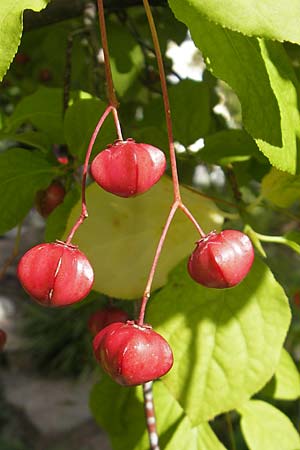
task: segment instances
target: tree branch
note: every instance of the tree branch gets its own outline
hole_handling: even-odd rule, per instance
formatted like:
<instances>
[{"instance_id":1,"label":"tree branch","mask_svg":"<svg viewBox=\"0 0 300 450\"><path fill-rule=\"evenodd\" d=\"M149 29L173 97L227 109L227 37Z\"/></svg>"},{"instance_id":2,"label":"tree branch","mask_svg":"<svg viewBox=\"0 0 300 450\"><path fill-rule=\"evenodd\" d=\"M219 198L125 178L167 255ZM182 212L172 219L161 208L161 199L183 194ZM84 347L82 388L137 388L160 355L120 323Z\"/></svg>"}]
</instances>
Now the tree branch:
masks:
<instances>
[{"instance_id":1,"label":"tree branch","mask_svg":"<svg viewBox=\"0 0 300 450\"><path fill-rule=\"evenodd\" d=\"M24 31L28 31L50 25L65 20L81 16L83 13L87 0L52 0L45 9L38 13L28 10L25 11L24 16ZM142 0L104 0L104 6L106 11L111 12L129 8L135 6L142 6L143 4ZM167 0L150 0L151 5L156 6L167 6ZM93 1L95 4L95 0L91 0Z\"/></svg>"}]
</instances>

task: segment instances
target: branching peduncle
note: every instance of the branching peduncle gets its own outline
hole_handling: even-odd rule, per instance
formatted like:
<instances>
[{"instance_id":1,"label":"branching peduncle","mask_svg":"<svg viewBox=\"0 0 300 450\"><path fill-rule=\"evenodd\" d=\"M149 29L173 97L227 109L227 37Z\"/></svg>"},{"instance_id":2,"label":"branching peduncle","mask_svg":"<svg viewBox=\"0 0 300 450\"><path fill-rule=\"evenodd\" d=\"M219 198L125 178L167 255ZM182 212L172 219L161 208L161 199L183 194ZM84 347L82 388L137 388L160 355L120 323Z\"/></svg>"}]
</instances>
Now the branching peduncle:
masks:
<instances>
[{"instance_id":1,"label":"branching peduncle","mask_svg":"<svg viewBox=\"0 0 300 450\"><path fill-rule=\"evenodd\" d=\"M168 95L166 78L163 63L159 42L154 21L148 0L143 0L144 5L152 36L159 72L161 84L166 120L168 136L172 176L174 195L174 199L160 238L155 254L148 278L145 290L142 299L139 317L137 323L141 326L143 326L146 307L151 293L151 288L159 259L166 237L168 231L176 211L179 207L193 224L195 226L201 237L204 237L206 234L188 209L183 203L181 197L178 176L173 134L169 99Z\"/></svg>"},{"instance_id":2,"label":"branching peduncle","mask_svg":"<svg viewBox=\"0 0 300 450\"><path fill-rule=\"evenodd\" d=\"M167 233L175 213L179 206L179 202L175 201L172 206L168 216L165 224L158 244L150 271L145 290L143 296L139 316L138 321L138 325L142 326L144 322L145 311L148 300L150 298L151 288L153 280L156 270L158 262L162 249Z\"/></svg>"},{"instance_id":3,"label":"branching peduncle","mask_svg":"<svg viewBox=\"0 0 300 450\"><path fill-rule=\"evenodd\" d=\"M88 216L86 204L86 197L85 193L86 187L86 181L88 169L88 165L94 144L100 130L105 120L111 112L115 110L114 106L109 105L104 112L101 117L93 133L90 141L88 147L83 168L82 181L82 207L80 216L71 230L66 240L66 244L70 244L76 231Z\"/></svg>"}]
</instances>

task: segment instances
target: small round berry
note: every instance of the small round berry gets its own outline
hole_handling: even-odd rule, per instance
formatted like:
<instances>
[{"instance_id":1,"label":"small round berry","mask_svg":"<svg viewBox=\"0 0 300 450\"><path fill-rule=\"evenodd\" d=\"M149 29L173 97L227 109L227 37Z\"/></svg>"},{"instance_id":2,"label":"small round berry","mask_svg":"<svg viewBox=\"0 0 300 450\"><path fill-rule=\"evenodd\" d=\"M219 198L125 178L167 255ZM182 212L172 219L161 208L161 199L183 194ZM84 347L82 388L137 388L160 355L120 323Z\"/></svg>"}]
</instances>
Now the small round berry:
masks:
<instances>
[{"instance_id":1,"label":"small round berry","mask_svg":"<svg viewBox=\"0 0 300 450\"><path fill-rule=\"evenodd\" d=\"M122 385L127 386L139 385L158 378L166 374L171 368L173 364L173 356L171 348L165 339L148 325L139 326L131 321L124 323L117 322L107 326L95 336L93 343L94 352L98 361L102 367L110 376L113 380Z\"/></svg>"},{"instance_id":2,"label":"small round berry","mask_svg":"<svg viewBox=\"0 0 300 450\"><path fill-rule=\"evenodd\" d=\"M96 336L102 329L111 324L115 322L126 322L128 319L128 314L124 310L114 307L108 307L101 310L95 311L90 317L88 321L88 328L92 335Z\"/></svg>"},{"instance_id":3,"label":"small round berry","mask_svg":"<svg viewBox=\"0 0 300 450\"><path fill-rule=\"evenodd\" d=\"M0 329L0 352L2 352L6 343L7 339L7 336L4 330Z\"/></svg>"},{"instance_id":4,"label":"small round berry","mask_svg":"<svg viewBox=\"0 0 300 450\"><path fill-rule=\"evenodd\" d=\"M91 165L91 174L95 181L105 190L116 195L123 197L132 197L144 193L159 181L165 170L166 166L166 159L164 153L159 149L148 144L138 143L131 139L124 141L117 141L96 156Z\"/></svg>"},{"instance_id":5,"label":"small round berry","mask_svg":"<svg viewBox=\"0 0 300 450\"><path fill-rule=\"evenodd\" d=\"M86 297L92 288L94 276L92 267L85 255L75 246L64 243L57 240L55 243L46 243L38 245L27 251L21 259L18 265L17 274L20 282L27 293L40 304L47 306L65 306L79 301Z\"/></svg>"},{"instance_id":6,"label":"small round berry","mask_svg":"<svg viewBox=\"0 0 300 450\"><path fill-rule=\"evenodd\" d=\"M60 204L63 202L66 193L64 188L62 184L58 181L53 181L46 190L42 190L37 192L36 199L36 208L43 217L47 218L52 211Z\"/></svg>"},{"instance_id":7,"label":"small round berry","mask_svg":"<svg viewBox=\"0 0 300 450\"><path fill-rule=\"evenodd\" d=\"M254 252L252 244L248 236L241 232L236 230L225 230L219 233L212 232L197 242L197 246L188 261L188 270L191 277L197 282L207 287L216 288L226 288L235 286L241 282L247 275L252 265L254 258Z\"/></svg>"}]
</instances>

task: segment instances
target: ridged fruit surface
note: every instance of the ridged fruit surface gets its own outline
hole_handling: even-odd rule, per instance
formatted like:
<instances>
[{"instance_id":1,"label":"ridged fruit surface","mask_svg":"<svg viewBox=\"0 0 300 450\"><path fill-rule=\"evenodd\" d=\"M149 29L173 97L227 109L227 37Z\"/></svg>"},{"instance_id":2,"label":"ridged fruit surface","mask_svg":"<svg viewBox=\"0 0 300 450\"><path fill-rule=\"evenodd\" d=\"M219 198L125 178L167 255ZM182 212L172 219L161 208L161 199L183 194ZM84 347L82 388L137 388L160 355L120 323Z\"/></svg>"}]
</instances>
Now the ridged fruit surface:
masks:
<instances>
[{"instance_id":1,"label":"ridged fruit surface","mask_svg":"<svg viewBox=\"0 0 300 450\"><path fill-rule=\"evenodd\" d=\"M225 230L219 233L213 232L197 242L197 247L189 258L188 269L190 276L197 282L207 287L218 288L226 288L235 286L241 282L247 275L252 265L254 258L254 251L251 241L248 236L241 232L236 230Z\"/></svg>"},{"instance_id":2,"label":"ridged fruit surface","mask_svg":"<svg viewBox=\"0 0 300 450\"><path fill-rule=\"evenodd\" d=\"M94 278L93 269L85 255L76 247L72 245L68 245L63 242L58 241L54 243L46 243L35 246L24 254L19 263L17 273L20 282L27 293L38 302L46 306L65 306L79 301L88 295L92 287Z\"/></svg>"},{"instance_id":3,"label":"ridged fruit surface","mask_svg":"<svg viewBox=\"0 0 300 450\"><path fill-rule=\"evenodd\" d=\"M93 342L94 351L97 359L104 370L118 383L125 386L132 386L141 384L158 378L166 374L171 368L173 364L173 356L171 348L165 339L148 326L139 326L131 321L124 323L114 323L108 326L98 333Z\"/></svg>"},{"instance_id":4,"label":"ridged fruit surface","mask_svg":"<svg viewBox=\"0 0 300 450\"><path fill-rule=\"evenodd\" d=\"M66 193L64 187L59 181L55 181L50 184L46 190L38 191L36 197L36 208L41 215L46 218L59 204L63 202Z\"/></svg>"},{"instance_id":5,"label":"ridged fruit surface","mask_svg":"<svg viewBox=\"0 0 300 450\"><path fill-rule=\"evenodd\" d=\"M138 143L131 139L124 141L117 141L96 156L91 165L91 173L96 183L109 192L122 197L132 197L144 193L159 181L165 170L166 166L166 159L164 153L159 149L148 144Z\"/></svg>"},{"instance_id":6,"label":"ridged fruit surface","mask_svg":"<svg viewBox=\"0 0 300 450\"><path fill-rule=\"evenodd\" d=\"M128 319L128 314L123 310L119 308L113 307L108 307L94 312L90 317L88 321L88 327L90 331L94 336L100 331L107 326L115 322L126 322Z\"/></svg>"}]
</instances>

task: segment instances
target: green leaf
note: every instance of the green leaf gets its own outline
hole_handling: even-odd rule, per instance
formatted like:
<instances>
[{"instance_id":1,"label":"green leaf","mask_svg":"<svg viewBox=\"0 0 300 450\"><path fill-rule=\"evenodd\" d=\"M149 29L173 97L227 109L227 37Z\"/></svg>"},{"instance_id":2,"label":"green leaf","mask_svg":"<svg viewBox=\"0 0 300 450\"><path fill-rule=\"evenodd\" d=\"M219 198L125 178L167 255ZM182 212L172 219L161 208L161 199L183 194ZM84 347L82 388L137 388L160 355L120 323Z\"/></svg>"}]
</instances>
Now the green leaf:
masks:
<instances>
[{"instance_id":1,"label":"green leaf","mask_svg":"<svg viewBox=\"0 0 300 450\"><path fill-rule=\"evenodd\" d=\"M0 133L0 140L7 140L14 141L18 143L22 143L31 146L44 152L48 151L50 147L50 142L47 136L43 133L35 131L29 131L22 133L14 133L10 134Z\"/></svg>"},{"instance_id":2,"label":"green leaf","mask_svg":"<svg viewBox=\"0 0 300 450\"><path fill-rule=\"evenodd\" d=\"M17 51L18 45L19 47L23 26L22 21L23 11L26 9L30 9L34 11L39 11L46 7L48 3L48 0L15 0L12 4L11 0L1 0L0 9L0 80L1 82Z\"/></svg>"},{"instance_id":3,"label":"green leaf","mask_svg":"<svg viewBox=\"0 0 300 450\"><path fill-rule=\"evenodd\" d=\"M17 225L25 216L33 205L36 193L39 189L45 189L50 183L55 176L57 168L51 165L38 153L29 151L22 149L14 148L16 149L10 149L0 154L0 165L1 169L0 176L0 188L1 192L0 207L1 214L0 223L0 235Z\"/></svg>"},{"instance_id":4,"label":"green leaf","mask_svg":"<svg viewBox=\"0 0 300 450\"><path fill-rule=\"evenodd\" d=\"M299 158L297 154L298 140L300 133L300 120L298 106L299 85L290 62L281 44L274 42L265 42L259 39L246 37L241 34L219 26L205 19L191 3L185 3L184 8L172 0L171 4L178 19L183 21L190 29L194 42L204 54L209 69L215 76L224 80L231 86L238 96L242 106L243 122L246 129L256 141L260 149L275 167L295 174L299 164Z\"/></svg>"},{"instance_id":5,"label":"green leaf","mask_svg":"<svg viewBox=\"0 0 300 450\"><path fill-rule=\"evenodd\" d=\"M141 386L134 388L125 388L118 385L105 376L101 381L93 387L90 397L90 407L97 423L109 433L113 450L149 450L149 445L144 416L142 390ZM158 381L153 384L154 400L159 438L161 447L165 450L183 449L190 450L225 450L225 448L216 437L208 423L204 423L196 427L192 428L191 424L176 401L172 397L162 382Z\"/></svg>"},{"instance_id":6,"label":"green leaf","mask_svg":"<svg viewBox=\"0 0 300 450\"><path fill-rule=\"evenodd\" d=\"M263 196L268 200L273 203L277 206L285 208L291 205L296 201L299 200L300 176L294 176L284 172L272 168L270 172L263 178L262 183L262 188L261 192Z\"/></svg>"},{"instance_id":7,"label":"green leaf","mask_svg":"<svg viewBox=\"0 0 300 450\"><path fill-rule=\"evenodd\" d=\"M117 93L121 96L123 96L138 76L144 62L143 54L139 45L124 25L118 25L112 22L108 23L108 32L110 52L110 61L114 83Z\"/></svg>"},{"instance_id":8,"label":"green leaf","mask_svg":"<svg viewBox=\"0 0 300 450\"><path fill-rule=\"evenodd\" d=\"M300 6L298 0L288 0L284 2L281 0L266 0L262 1L252 0L231 0L224 2L217 0L209 0L204 2L201 0L169 0L170 7L175 10L187 8L190 4L194 8L195 12L204 16L209 20L218 23L222 26L242 33L251 36L255 35L264 37L270 39L282 41L288 41L300 43Z\"/></svg>"},{"instance_id":9,"label":"green leaf","mask_svg":"<svg viewBox=\"0 0 300 450\"><path fill-rule=\"evenodd\" d=\"M210 112L210 96L208 83L202 82L198 82L190 80L184 80L169 89L170 102L174 129L174 135L177 140L184 145L187 146L194 143L198 139L206 135L209 131L211 119Z\"/></svg>"},{"instance_id":10,"label":"green leaf","mask_svg":"<svg viewBox=\"0 0 300 450\"><path fill-rule=\"evenodd\" d=\"M267 266L257 259L245 280L235 288L219 290L206 288L195 283L188 275L185 261L171 273L168 285L155 295L149 306L146 320L167 339L174 352L174 367L163 379L166 385L191 419L193 424L212 419L214 416L238 407L266 384L277 367L283 343L290 321L290 312L287 299L282 288L275 280Z\"/></svg>"},{"instance_id":11,"label":"green leaf","mask_svg":"<svg viewBox=\"0 0 300 450\"><path fill-rule=\"evenodd\" d=\"M281 122L280 125L282 138L282 142L279 146L269 140L255 139L260 149L270 161L277 168L294 174L299 171L299 165L300 159L298 149L299 145L300 127L300 118L298 106L298 98L300 91L299 83L296 76L289 59L282 45L274 42L265 42L260 39L260 44L261 54L264 61L269 77L271 86L276 97L280 111Z\"/></svg>"},{"instance_id":12,"label":"green leaf","mask_svg":"<svg viewBox=\"0 0 300 450\"><path fill-rule=\"evenodd\" d=\"M65 115L64 128L65 137L71 154L77 157L80 163L84 161L87 148L93 132L100 118L104 112L107 106L105 103L95 98L90 99L82 99L74 102L67 110ZM107 145L111 143L117 138L112 116L111 114L105 121L99 133L93 148L92 157L100 151L104 149Z\"/></svg>"},{"instance_id":13,"label":"green leaf","mask_svg":"<svg viewBox=\"0 0 300 450\"><path fill-rule=\"evenodd\" d=\"M138 127L134 132L132 136L137 142L146 142L159 148L166 153L166 158L168 158L168 151L169 147L167 134L165 130L162 130L161 126L154 127L153 125L148 127Z\"/></svg>"},{"instance_id":14,"label":"green leaf","mask_svg":"<svg viewBox=\"0 0 300 450\"><path fill-rule=\"evenodd\" d=\"M175 140L186 146L192 144L198 139L208 134L211 122L210 105L210 96L208 83L202 82L198 82L190 80L184 80L179 83L170 87L169 90L170 104L171 108L174 136ZM151 125L166 130L164 110L163 109L163 103L161 98L156 98L149 103L144 109L144 125L147 126Z\"/></svg>"},{"instance_id":15,"label":"green leaf","mask_svg":"<svg viewBox=\"0 0 300 450\"><path fill-rule=\"evenodd\" d=\"M63 202L54 209L52 213L48 216L46 224L45 237L45 242L52 242L59 238L65 232L68 219L71 210L78 201L79 201L81 193L79 186L76 186L68 192L65 197Z\"/></svg>"},{"instance_id":16,"label":"green leaf","mask_svg":"<svg viewBox=\"0 0 300 450\"><path fill-rule=\"evenodd\" d=\"M273 406L262 401L255 400L251 400L241 407L239 411L242 416L241 421L241 427L248 446L250 450L300 450L300 439L297 431L292 423L287 416Z\"/></svg>"},{"instance_id":17,"label":"green leaf","mask_svg":"<svg viewBox=\"0 0 300 450\"><path fill-rule=\"evenodd\" d=\"M94 183L87 188L87 205L89 212L89 217L76 233L74 241L87 255L94 268L95 274L94 289L113 297L128 299L140 297L143 292L158 242L173 199L173 188L171 180L164 176L156 185L143 195L132 198L125 199L106 192ZM167 281L167 277L170 270L191 252L195 241L199 238L197 231L182 212L178 211L171 226L163 249L154 280L153 290L163 286ZM206 231L213 229L219 229L223 222L221 211L217 208L213 202L186 188L182 188L183 201L187 205ZM68 231L77 219L81 209L81 203L77 203L69 218L67 227Z\"/></svg>"},{"instance_id":18,"label":"green leaf","mask_svg":"<svg viewBox=\"0 0 300 450\"><path fill-rule=\"evenodd\" d=\"M276 399L285 400L294 400L300 397L300 379L298 370L292 358L288 352L283 348L281 354L279 364L274 375L261 392L262 395Z\"/></svg>"},{"instance_id":19,"label":"green leaf","mask_svg":"<svg viewBox=\"0 0 300 450\"><path fill-rule=\"evenodd\" d=\"M17 131L20 126L25 123L30 123L40 131L43 131L53 143L64 143L62 124L62 89L39 87L35 93L23 98L17 105L12 115L7 120L4 131L9 133Z\"/></svg>"},{"instance_id":20,"label":"green leaf","mask_svg":"<svg viewBox=\"0 0 300 450\"><path fill-rule=\"evenodd\" d=\"M208 136L204 140L204 146L198 154L200 160L210 163L224 165L231 163L245 161L249 160L253 156L264 163L266 160L261 154L254 140L244 130L232 129L230 130L223 130Z\"/></svg>"}]
</instances>

